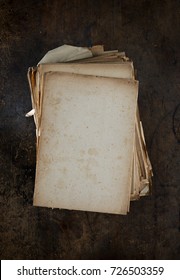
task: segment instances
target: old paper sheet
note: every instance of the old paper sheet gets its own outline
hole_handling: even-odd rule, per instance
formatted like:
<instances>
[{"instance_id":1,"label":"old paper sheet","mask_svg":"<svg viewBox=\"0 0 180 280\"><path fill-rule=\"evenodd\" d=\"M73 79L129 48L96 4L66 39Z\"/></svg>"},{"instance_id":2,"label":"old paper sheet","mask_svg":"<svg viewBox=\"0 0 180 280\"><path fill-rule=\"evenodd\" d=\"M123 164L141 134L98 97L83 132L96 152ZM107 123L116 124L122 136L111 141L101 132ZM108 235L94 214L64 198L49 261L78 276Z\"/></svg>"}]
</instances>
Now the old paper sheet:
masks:
<instances>
[{"instance_id":1,"label":"old paper sheet","mask_svg":"<svg viewBox=\"0 0 180 280\"><path fill-rule=\"evenodd\" d=\"M38 64L51 63L56 63L68 61L71 61L76 59L80 59L89 58L93 56L92 52L87 48L83 47L77 47L69 45L64 45L50 51L42 58Z\"/></svg>"},{"instance_id":2,"label":"old paper sheet","mask_svg":"<svg viewBox=\"0 0 180 280\"><path fill-rule=\"evenodd\" d=\"M41 123L42 127L37 162L36 183L34 199L34 205L38 206L42 206L91 211L126 214L129 207L129 196L131 185L132 163L133 155L134 123L136 111L138 86L137 82L130 80L96 77L56 72L46 74L44 82L44 87L42 117Z\"/></svg>"},{"instance_id":3,"label":"old paper sheet","mask_svg":"<svg viewBox=\"0 0 180 280\"><path fill-rule=\"evenodd\" d=\"M44 74L44 73L53 71L56 72L64 72L78 74L89 75L107 77L121 78L130 79L134 79L134 74L133 63L131 62L125 62L127 63L122 62L117 64L111 63L108 64L104 63L97 63L95 64L91 63L81 64L75 63L77 64L67 63L46 64L40 65L38 68L39 73L40 71L40 75Z\"/></svg>"}]
</instances>

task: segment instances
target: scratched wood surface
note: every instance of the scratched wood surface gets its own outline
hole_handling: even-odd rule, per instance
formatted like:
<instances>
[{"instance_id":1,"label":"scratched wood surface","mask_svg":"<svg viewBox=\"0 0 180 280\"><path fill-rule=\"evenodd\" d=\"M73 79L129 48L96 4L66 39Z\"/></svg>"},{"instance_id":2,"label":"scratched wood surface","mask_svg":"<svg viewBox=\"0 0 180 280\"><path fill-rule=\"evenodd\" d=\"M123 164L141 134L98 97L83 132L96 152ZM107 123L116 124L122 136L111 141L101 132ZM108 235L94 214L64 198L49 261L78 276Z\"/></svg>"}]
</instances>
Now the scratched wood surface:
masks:
<instances>
[{"instance_id":1,"label":"scratched wood surface","mask_svg":"<svg viewBox=\"0 0 180 280\"><path fill-rule=\"evenodd\" d=\"M51 0L33 1L14 0L10 1L0 1L0 59L1 63L0 84L0 111L1 117L0 128L0 162L1 166L0 187L0 205L1 209L0 230L0 253L1 259L179 259L180 255L180 104L180 38L179 34L180 18L180 3L176 0L154 1L148 0L130 1L89 1L75 0L69 1ZM143 122L148 149L154 170L153 192L151 196L132 203L130 213L125 216L41 208L32 207L35 170L35 127L32 119L25 119L24 114L32 108L26 74L28 67L36 64L48 50L66 43L80 46L89 46L103 43L106 49L118 49L126 52L129 57L133 59L140 84L139 103L140 111Z\"/></svg>"}]
</instances>

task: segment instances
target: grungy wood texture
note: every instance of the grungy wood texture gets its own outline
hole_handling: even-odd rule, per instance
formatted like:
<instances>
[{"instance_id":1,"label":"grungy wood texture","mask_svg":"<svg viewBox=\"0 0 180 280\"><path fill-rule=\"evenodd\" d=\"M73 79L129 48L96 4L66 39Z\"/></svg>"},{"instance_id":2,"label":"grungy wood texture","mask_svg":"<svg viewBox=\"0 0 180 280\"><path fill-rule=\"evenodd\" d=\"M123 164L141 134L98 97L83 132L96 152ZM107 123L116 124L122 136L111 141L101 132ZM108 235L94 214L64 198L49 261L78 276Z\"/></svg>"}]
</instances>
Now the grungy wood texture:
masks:
<instances>
[{"instance_id":1,"label":"grungy wood texture","mask_svg":"<svg viewBox=\"0 0 180 280\"><path fill-rule=\"evenodd\" d=\"M0 91L1 95L0 104L1 121L0 126L0 161L1 165L0 188L0 205L1 209L0 232L1 245L0 250L1 259L179 259L180 255L180 98L180 38L179 34L180 18L180 2L176 0L155 1L151 0L129 1L121 0L104 1L60 0L46 0L38 1L13 0L9 1L0 1L0 36L1 40L0 51L1 62ZM32 207L35 170L35 130L33 119L25 119L24 114L32 108L26 74L28 67L36 64L48 50L65 43L81 46L103 43L106 49L118 49L126 52L129 57L133 59L140 83L139 105L144 127L147 144L154 170L153 195L131 204L130 214L123 216L41 208Z\"/></svg>"}]
</instances>

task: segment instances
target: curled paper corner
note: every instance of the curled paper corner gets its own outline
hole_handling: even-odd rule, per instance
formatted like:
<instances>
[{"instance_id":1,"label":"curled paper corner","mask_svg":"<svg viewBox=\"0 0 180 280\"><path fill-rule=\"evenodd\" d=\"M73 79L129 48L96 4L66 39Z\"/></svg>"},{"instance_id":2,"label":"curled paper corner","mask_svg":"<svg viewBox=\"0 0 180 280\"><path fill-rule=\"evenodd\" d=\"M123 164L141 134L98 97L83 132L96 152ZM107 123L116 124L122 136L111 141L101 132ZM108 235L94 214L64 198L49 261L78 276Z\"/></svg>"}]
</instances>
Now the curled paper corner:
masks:
<instances>
[{"instance_id":1,"label":"curled paper corner","mask_svg":"<svg viewBox=\"0 0 180 280\"><path fill-rule=\"evenodd\" d=\"M29 117L34 116L35 112L35 109L30 110L28 113L26 113L25 117Z\"/></svg>"}]
</instances>

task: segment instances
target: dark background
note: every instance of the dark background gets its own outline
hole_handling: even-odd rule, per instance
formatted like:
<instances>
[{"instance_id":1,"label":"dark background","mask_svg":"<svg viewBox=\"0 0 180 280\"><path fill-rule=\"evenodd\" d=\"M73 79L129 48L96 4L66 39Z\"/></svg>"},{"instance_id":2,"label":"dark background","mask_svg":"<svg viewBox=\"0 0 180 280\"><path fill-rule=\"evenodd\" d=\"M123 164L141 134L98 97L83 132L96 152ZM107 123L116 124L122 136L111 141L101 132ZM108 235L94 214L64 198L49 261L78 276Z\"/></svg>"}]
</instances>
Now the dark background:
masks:
<instances>
[{"instance_id":1,"label":"dark background","mask_svg":"<svg viewBox=\"0 0 180 280\"><path fill-rule=\"evenodd\" d=\"M113 1L53 0L36 1L30 0L0 1L0 60L1 64L0 79L0 91L1 95L0 104L0 162L1 166L0 187L0 204L1 208L0 235L1 242L0 253L2 259L180 259L180 253L180 138L180 1L176 0L139 0ZM24 114L31 109L30 94L26 75L28 67L37 64L47 51L66 43L79 46L90 46L94 44L104 44L106 50L111 49L118 49L125 52L134 62L140 83L139 102L140 111L143 122L146 140L154 171L153 190L153 195L131 203L130 213L126 216L33 207L32 202L34 186L35 168L35 127L32 118L26 119Z\"/></svg>"}]
</instances>

